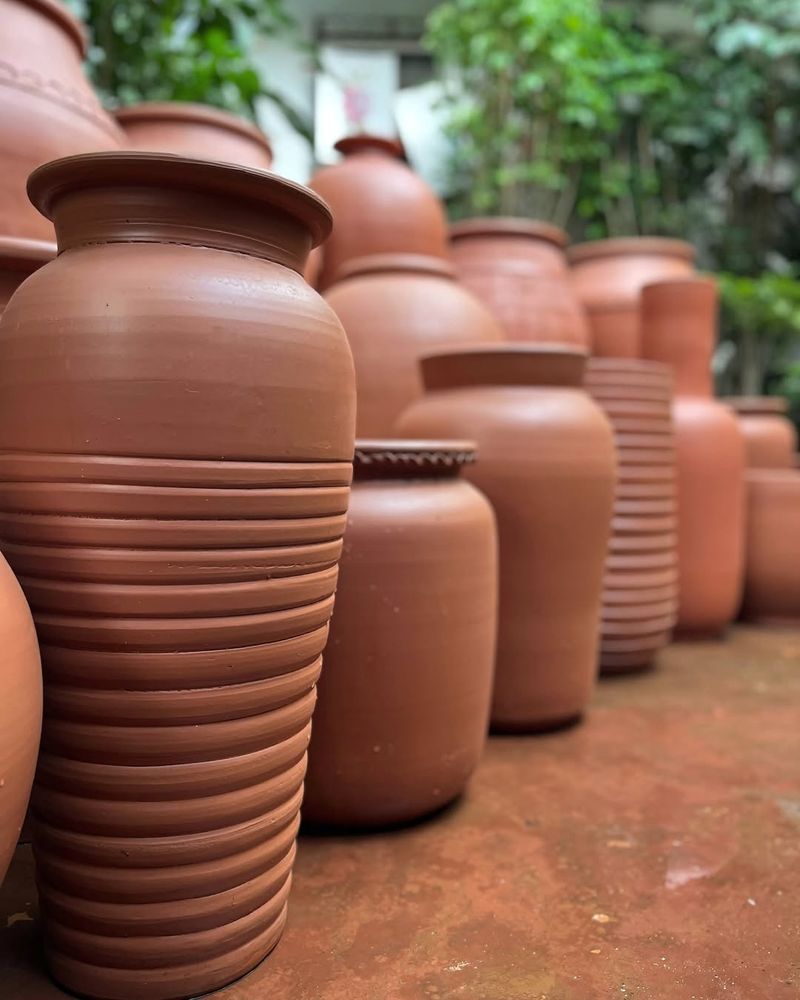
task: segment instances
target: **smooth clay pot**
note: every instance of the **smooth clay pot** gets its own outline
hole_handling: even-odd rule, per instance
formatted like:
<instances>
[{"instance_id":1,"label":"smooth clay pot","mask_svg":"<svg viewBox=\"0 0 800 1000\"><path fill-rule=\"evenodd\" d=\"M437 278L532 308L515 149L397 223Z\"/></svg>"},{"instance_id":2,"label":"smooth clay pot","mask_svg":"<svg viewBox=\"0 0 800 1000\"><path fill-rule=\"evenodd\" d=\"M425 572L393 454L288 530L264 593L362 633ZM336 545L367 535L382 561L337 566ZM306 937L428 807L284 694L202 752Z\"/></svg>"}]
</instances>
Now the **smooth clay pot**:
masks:
<instances>
[{"instance_id":1,"label":"smooth clay pot","mask_svg":"<svg viewBox=\"0 0 800 1000\"><path fill-rule=\"evenodd\" d=\"M120 153L76 157L48 164L30 178L31 197L56 223L60 255L20 286L0 320L0 539L32 607L42 648L46 707L40 760L33 797L34 844L48 964L55 979L73 993L108 1000L167 1000L215 990L250 970L276 945L285 921L311 714L333 598L349 491L354 421L354 375L346 338L334 314L300 277L309 250L331 227L329 210L310 191L265 173L160 154Z\"/></svg>"},{"instance_id":2,"label":"smooth clay pot","mask_svg":"<svg viewBox=\"0 0 800 1000\"><path fill-rule=\"evenodd\" d=\"M793 468L798 447L797 430L787 417L788 403L785 398L777 396L759 397L745 396L741 397L725 397L723 401L732 407L737 415L739 426L744 436L746 452L746 463L749 468Z\"/></svg>"},{"instance_id":3,"label":"smooth clay pot","mask_svg":"<svg viewBox=\"0 0 800 1000\"><path fill-rule=\"evenodd\" d=\"M254 125L235 115L210 106L185 102L151 102L119 108L114 115L125 132L125 147L136 150L171 153L186 156L225 162L258 169L269 169L272 163L272 152L270 144L263 132Z\"/></svg>"},{"instance_id":4,"label":"smooth clay pot","mask_svg":"<svg viewBox=\"0 0 800 1000\"><path fill-rule=\"evenodd\" d=\"M395 441L357 441L352 494L334 617L315 717L302 817L318 823L352 826L377 826L418 818L448 803L464 789L481 755L488 725L494 667L497 603L497 561L494 516L486 498L460 477L461 467L473 460L475 452L467 442Z\"/></svg>"},{"instance_id":5,"label":"smooth clay pot","mask_svg":"<svg viewBox=\"0 0 800 1000\"><path fill-rule=\"evenodd\" d=\"M714 280L700 277L654 283L645 287L642 294L642 345L645 358L670 364L674 370L676 397L673 409L675 427L678 498L679 605L678 631L691 634L717 635L733 620L739 604L742 588L745 503L744 480L744 439L731 409L712 397L711 360L716 334L717 294Z\"/></svg>"},{"instance_id":6,"label":"smooth clay pot","mask_svg":"<svg viewBox=\"0 0 800 1000\"><path fill-rule=\"evenodd\" d=\"M122 133L101 107L80 65L87 46L83 27L63 5L54 0L0 0L0 235L53 240L53 226L36 211L27 198L25 185L30 172L39 165L54 158L86 151L115 149L122 143Z\"/></svg>"},{"instance_id":7,"label":"smooth clay pot","mask_svg":"<svg viewBox=\"0 0 800 1000\"><path fill-rule=\"evenodd\" d=\"M357 424L359 436L384 437L391 434L396 420L409 404L423 393L418 361L422 355L451 346L501 342L504 338L502 330L483 304L457 282L451 264L436 258L395 254L364 258L352 262L341 270L341 279L325 295L345 328L355 361L358 397Z\"/></svg>"},{"instance_id":8,"label":"smooth clay pot","mask_svg":"<svg viewBox=\"0 0 800 1000\"><path fill-rule=\"evenodd\" d=\"M690 244L678 240L653 237L632 237L592 241L570 247L566 253L572 266L573 287L586 310L591 329L592 353L597 356L637 358L641 357L639 295L643 285L663 279L680 278L690 275L693 269L694 249Z\"/></svg>"},{"instance_id":9,"label":"smooth clay pot","mask_svg":"<svg viewBox=\"0 0 800 1000\"><path fill-rule=\"evenodd\" d=\"M747 474L748 501L746 541L746 568L742 618L761 624L797 627L800 623L800 471L793 469L748 469Z\"/></svg>"},{"instance_id":10,"label":"smooth clay pot","mask_svg":"<svg viewBox=\"0 0 800 1000\"><path fill-rule=\"evenodd\" d=\"M577 719L585 710L596 676L602 583L614 494L615 458L612 430L603 414L581 387L586 358L580 350L563 346L506 345L440 353L422 360L427 395L411 406L398 423L398 433L410 436L464 437L477 442L479 460L464 473L494 505L498 525L500 562L500 593L498 647L492 718L495 728L516 731L549 729Z\"/></svg>"},{"instance_id":11,"label":"smooth clay pot","mask_svg":"<svg viewBox=\"0 0 800 1000\"><path fill-rule=\"evenodd\" d=\"M55 244L42 241L31 240L0 236L0 314L2 313L11 297L21 283L36 270L55 256L56 250Z\"/></svg>"},{"instance_id":12,"label":"smooth clay pot","mask_svg":"<svg viewBox=\"0 0 800 1000\"><path fill-rule=\"evenodd\" d=\"M368 135L358 135L339 140L334 147L345 156L339 163L322 168L315 173L309 185L331 205L335 221L334 231L323 247L318 287L323 290L340 277L340 270L345 263L367 255L400 253L447 258L447 225L443 207L435 193L403 160L402 148L398 142Z\"/></svg>"},{"instance_id":13,"label":"smooth clay pot","mask_svg":"<svg viewBox=\"0 0 800 1000\"><path fill-rule=\"evenodd\" d=\"M460 281L487 305L511 341L566 343L588 348L590 343L589 327L584 311L573 290L564 254L566 234L556 227L542 222L511 218L476 218L459 222L450 227L451 251Z\"/></svg>"}]
</instances>

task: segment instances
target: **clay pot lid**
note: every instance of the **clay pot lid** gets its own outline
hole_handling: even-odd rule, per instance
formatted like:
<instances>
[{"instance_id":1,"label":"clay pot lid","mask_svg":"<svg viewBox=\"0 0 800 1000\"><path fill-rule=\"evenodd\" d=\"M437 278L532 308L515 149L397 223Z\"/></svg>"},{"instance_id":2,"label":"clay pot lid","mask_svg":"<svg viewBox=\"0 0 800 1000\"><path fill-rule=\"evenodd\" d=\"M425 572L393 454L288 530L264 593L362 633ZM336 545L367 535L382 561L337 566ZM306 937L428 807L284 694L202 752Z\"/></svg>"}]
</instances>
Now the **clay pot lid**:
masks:
<instances>
[{"instance_id":1,"label":"clay pot lid","mask_svg":"<svg viewBox=\"0 0 800 1000\"><path fill-rule=\"evenodd\" d=\"M449 229L450 240L457 240L463 237L484 235L489 236L499 235L529 237L543 240L562 248L567 246L567 233L554 225L538 220L513 217L477 217L462 220L452 224Z\"/></svg>"},{"instance_id":2,"label":"clay pot lid","mask_svg":"<svg viewBox=\"0 0 800 1000\"><path fill-rule=\"evenodd\" d=\"M788 412L788 400L781 396L722 396L720 401L730 406L738 413L745 415L765 415L784 414Z\"/></svg>"},{"instance_id":3,"label":"clay pot lid","mask_svg":"<svg viewBox=\"0 0 800 1000\"><path fill-rule=\"evenodd\" d=\"M692 263L695 256L695 248L686 241L662 237L622 237L584 242L572 246L567 249L567 255L570 263L574 264L602 257L630 255L652 255L677 257Z\"/></svg>"},{"instance_id":4,"label":"clay pot lid","mask_svg":"<svg viewBox=\"0 0 800 1000\"><path fill-rule=\"evenodd\" d=\"M487 345L473 345L451 348L424 356L420 360L424 384L430 390L471 386L582 386L587 354L584 349L570 345L549 343L507 343Z\"/></svg>"},{"instance_id":5,"label":"clay pot lid","mask_svg":"<svg viewBox=\"0 0 800 1000\"><path fill-rule=\"evenodd\" d=\"M31 271L53 259L56 255L57 249L56 244L51 242L20 238L0 236L0 267L9 270L16 270Z\"/></svg>"},{"instance_id":6,"label":"clay pot lid","mask_svg":"<svg viewBox=\"0 0 800 1000\"><path fill-rule=\"evenodd\" d=\"M395 272L428 274L455 280L455 269L449 261L431 256L400 253L383 253L354 258L342 264L333 276L333 283L357 276L368 274Z\"/></svg>"},{"instance_id":7,"label":"clay pot lid","mask_svg":"<svg viewBox=\"0 0 800 1000\"><path fill-rule=\"evenodd\" d=\"M361 133L356 135L346 136L338 140L334 145L334 149L346 156L366 152L379 152L399 160L405 160L405 149L398 138L384 137L366 133Z\"/></svg>"},{"instance_id":8,"label":"clay pot lid","mask_svg":"<svg viewBox=\"0 0 800 1000\"><path fill-rule=\"evenodd\" d=\"M113 151L79 154L51 161L35 169L29 177L27 187L29 198L42 214L52 220L54 203L64 195L82 188L126 186L135 187L155 186L194 190L252 201L254 212L267 207L279 209L298 218L312 233L312 245L319 245L331 232L333 223L331 210L325 201L308 188L268 171L219 162L164 153L137 151Z\"/></svg>"},{"instance_id":9,"label":"clay pot lid","mask_svg":"<svg viewBox=\"0 0 800 1000\"><path fill-rule=\"evenodd\" d=\"M271 156L272 150L268 138L256 125L231 112L204 104L177 101L147 102L117 108L114 112L114 116L120 125L145 121L190 122L224 128L242 135L256 142L265 148Z\"/></svg>"},{"instance_id":10,"label":"clay pot lid","mask_svg":"<svg viewBox=\"0 0 800 1000\"><path fill-rule=\"evenodd\" d=\"M457 475L461 467L476 461L476 446L474 442L464 440L416 439L358 439L355 444L354 467L354 478L407 478L422 475Z\"/></svg>"},{"instance_id":11,"label":"clay pot lid","mask_svg":"<svg viewBox=\"0 0 800 1000\"><path fill-rule=\"evenodd\" d=\"M84 26L78 18L63 4L57 0L17 0L20 2L38 10L56 22L70 37L74 42L78 50L81 59L86 57L88 46L88 35Z\"/></svg>"}]
</instances>

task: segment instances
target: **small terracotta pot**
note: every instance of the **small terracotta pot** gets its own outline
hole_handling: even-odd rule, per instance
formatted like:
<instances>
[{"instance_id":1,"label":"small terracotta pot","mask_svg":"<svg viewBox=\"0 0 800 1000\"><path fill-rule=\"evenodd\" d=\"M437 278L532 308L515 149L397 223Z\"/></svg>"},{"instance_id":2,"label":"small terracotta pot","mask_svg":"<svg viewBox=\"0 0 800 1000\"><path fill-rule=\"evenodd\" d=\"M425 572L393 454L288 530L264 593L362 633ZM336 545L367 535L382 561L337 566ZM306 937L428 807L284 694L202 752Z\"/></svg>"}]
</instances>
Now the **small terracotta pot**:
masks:
<instances>
[{"instance_id":1,"label":"small terracotta pot","mask_svg":"<svg viewBox=\"0 0 800 1000\"><path fill-rule=\"evenodd\" d=\"M797 626L800 622L800 471L793 469L749 469L747 473L747 493L746 568L742 618L763 624Z\"/></svg>"},{"instance_id":2,"label":"small terracotta pot","mask_svg":"<svg viewBox=\"0 0 800 1000\"><path fill-rule=\"evenodd\" d=\"M778 396L762 397L725 397L722 401L732 407L737 415L739 426L744 436L746 455L747 468L793 468L798 445L797 431L786 415L788 408L788 400Z\"/></svg>"},{"instance_id":3,"label":"small terracotta pot","mask_svg":"<svg viewBox=\"0 0 800 1000\"><path fill-rule=\"evenodd\" d=\"M567 252L572 269L574 288L587 313L591 330L593 355L626 358L641 357L639 319L639 292L645 284L662 279L691 275L694 250L689 244L678 240L649 237L631 237L588 242L570 247Z\"/></svg>"},{"instance_id":4,"label":"small terracotta pot","mask_svg":"<svg viewBox=\"0 0 800 1000\"><path fill-rule=\"evenodd\" d=\"M458 222L450 227L451 251L460 281L488 307L511 341L565 343L588 348L590 337L587 319L572 287L564 253L567 239L564 231L546 223L518 218L476 218Z\"/></svg>"},{"instance_id":5,"label":"small terracotta pot","mask_svg":"<svg viewBox=\"0 0 800 1000\"><path fill-rule=\"evenodd\" d=\"M56 250L55 244L42 241L13 238L0 236L0 313L1 315L11 297L21 283L32 273L55 256Z\"/></svg>"}]
</instances>

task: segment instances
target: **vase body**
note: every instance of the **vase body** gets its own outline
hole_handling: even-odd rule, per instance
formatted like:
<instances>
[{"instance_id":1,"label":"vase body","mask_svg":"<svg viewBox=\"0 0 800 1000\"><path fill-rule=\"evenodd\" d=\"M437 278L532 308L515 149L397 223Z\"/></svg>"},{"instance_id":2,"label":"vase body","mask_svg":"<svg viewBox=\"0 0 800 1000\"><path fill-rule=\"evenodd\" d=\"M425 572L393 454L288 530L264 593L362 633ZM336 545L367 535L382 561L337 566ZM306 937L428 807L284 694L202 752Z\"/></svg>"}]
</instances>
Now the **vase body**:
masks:
<instances>
[{"instance_id":1,"label":"vase body","mask_svg":"<svg viewBox=\"0 0 800 1000\"><path fill-rule=\"evenodd\" d=\"M37 269L55 256L56 248L54 243L0 236L0 313L1 315L11 297L22 282Z\"/></svg>"},{"instance_id":2,"label":"vase body","mask_svg":"<svg viewBox=\"0 0 800 1000\"><path fill-rule=\"evenodd\" d=\"M42 748L32 801L35 854L49 968L58 981L76 994L110 1000L187 997L221 987L256 965L278 941L285 919L312 706L332 602L350 480L354 414L353 364L337 318L300 277L310 245L322 239L331 221L325 206L308 191L267 174L155 154L117 153L72 158L42 167L31 179L32 197L55 218L60 255L16 291L0 322L0 540L31 604L43 650L46 703Z\"/></svg>"},{"instance_id":3,"label":"vase body","mask_svg":"<svg viewBox=\"0 0 800 1000\"><path fill-rule=\"evenodd\" d=\"M342 278L324 296L344 326L354 356L358 396L357 421L358 435L366 437L384 437L391 434L396 420L409 404L422 394L419 360L422 355L452 345L495 343L503 340L502 330L483 304L455 281L452 266L443 260L397 254L365 258L351 262L342 271Z\"/></svg>"},{"instance_id":4,"label":"vase body","mask_svg":"<svg viewBox=\"0 0 800 1000\"><path fill-rule=\"evenodd\" d=\"M103 111L82 69L85 40L82 26L58 0L0 0L0 195L0 234L42 240L53 240L52 224L31 205L26 194L27 176L40 164L58 157L94 150L110 150L120 146L122 134L111 118Z\"/></svg>"},{"instance_id":5,"label":"vase body","mask_svg":"<svg viewBox=\"0 0 800 1000\"><path fill-rule=\"evenodd\" d=\"M398 432L410 436L464 437L477 442L479 459L464 474L487 496L494 507L498 526L500 569L498 645L492 716L494 728L515 731L548 729L578 719L586 707L596 675L601 594L614 491L615 463L613 436L607 420L581 387L586 355L576 348L526 345L505 345L430 355L422 361L427 394L408 409L398 423Z\"/></svg>"},{"instance_id":6,"label":"vase body","mask_svg":"<svg viewBox=\"0 0 800 1000\"><path fill-rule=\"evenodd\" d=\"M793 469L756 469L747 470L747 498L746 565L742 618L755 623L796 627L800 622L800 471Z\"/></svg>"},{"instance_id":7,"label":"vase body","mask_svg":"<svg viewBox=\"0 0 800 1000\"><path fill-rule=\"evenodd\" d=\"M639 294L645 284L665 279L686 277L692 273L694 251L690 244L677 240L648 237L637 237L593 241L573 246L567 252L571 264L574 289L586 310L591 330L592 354L597 356L637 358L641 356Z\"/></svg>"},{"instance_id":8,"label":"vase body","mask_svg":"<svg viewBox=\"0 0 800 1000\"><path fill-rule=\"evenodd\" d=\"M793 468L798 448L797 431L787 416L788 404L786 399L776 396L762 397L725 397L724 401L735 410L745 443L747 468Z\"/></svg>"},{"instance_id":9,"label":"vase body","mask_svg":"<svg viewBox=\"0 0 800 1000\"><path fill-rule=\"evenodd\" d=\"M330 204L335 217L335 229L323 248L318 287L325 290L338 277L342 265L354 259L375 254L405 253L444 258L448 257L446 220L442 204L432 189L402 161L402 149L398 143L370 136L354 136L339 141L335 146L345 156L338 164L321 168L312 178L310 186Z\"/></svg>"},{"instance_id":10,"label":"vase body","mask_svg":"<svg viewBox=\"0 0 800 1000\"><path fill-rule=\"evenodd\" d=\"M676 394L673 412L675 429L678 496L679 605L677 629L688 634L717 635L733 620L739 605L743 578L745 496L744 485L744 441L732 409L713 398L710 367L716 331L717 292L714 280L703 278L657 282L645 287L642 294L642 342L644 357L672 365Z\"/></svg>"},{"instance_id":11,"label":"vase body","mask_svg":"<svg viewBox=\"0 0 800 1000\"><path fill-rule=\"evenodd\" d=\"M564 253L567 235L555 227L541 222L510 218L467 219L450 227L451 253L460 281L486 305L500 324L509 340L517 342L541 342L574 344L588 349L590 337L587 319L572 287Z\"/></svg>"},{"instance_id":12,"label":"vase body","mask_svg":"<svg viewBox=\"0 0 800 1000\"><path fill-rule=\"evenodd\" d=\"M313 822L349 826L379 826L418 818L446 804L462 792L481 755L487 733L494 667L497 597L496 538L493 513L487 500L459 475L461 465L475 456L468 443L408 441L357 441L353 488L344 545L336 608L315 717L302 817Z\"/></svg>"},{"instance_id":13,"label":"vase body","mask_svg":"<svg viewBox=\"0 0 800 1000\"><path fill-rule=\"evenodd\" d=\"M272 151L267 137L256 126L234 114L207 105L176 102L151 102L119 108L114 115L125 133L124 144L126 148L145 151L172 153L183 156L215 160L258 169L269 169L272 162Z\"/></svg>"}]
</instances>

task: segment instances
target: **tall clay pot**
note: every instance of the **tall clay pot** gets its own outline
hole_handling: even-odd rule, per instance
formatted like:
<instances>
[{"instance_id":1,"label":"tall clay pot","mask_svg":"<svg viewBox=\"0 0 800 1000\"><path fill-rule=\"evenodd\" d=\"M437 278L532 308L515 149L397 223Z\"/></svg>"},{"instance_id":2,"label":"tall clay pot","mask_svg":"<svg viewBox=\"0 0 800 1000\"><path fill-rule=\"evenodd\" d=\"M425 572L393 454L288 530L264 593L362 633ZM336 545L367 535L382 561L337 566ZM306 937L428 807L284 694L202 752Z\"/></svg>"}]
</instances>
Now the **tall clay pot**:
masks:
<instances>
[{"instance_id":1,"label":"tall clay pot","mask_svg":"<svg viewBox=\"0 0 800 1000\"><path fill-rule=\"evenodd\" d=\"M584 311L573 290L564 254L566 234L556 227L542 222L513 218L476 218L459 222L450 227L451 253L461 282L486 304L511 341L567 343L589 348L590 332Z\"/></svg>"},{"instance_id":2,"label":"tall clay pot","mask_svg":"<svg viewBox=\"0 0 800 1000\"><path fill-rule=\"evenodd\" d=\"M170 153L225 162L258 169L269 169L272 163L272 150L268 139L260 129L237 115L206 105L175 101L171 102L151 102L128 106L116 110L115 117L124 130L126 148L138 150Z\"/></svg>"},{"instance_id":3,"label":"tall clay pot","mask_svg":"<svg viewBox=\"0 0 800 1000\"><path fill-rule=\"evenodd\" d=\"M0 236L0 314L2 313L11 297L21 283L38 268L55 256L56 250L55 244L39 241Z\"/></svg>"},{"instance_id":4,"label":"tall clay pot","mask_svg":"<svg viewBox=\"0 0 800 1000\"><path fill-rule=\"evenodd\" d=\"M744 436L746 452L746 463L749 468L793 468L798 447L797 431L791 421L787 418L788 404L785 398L777 396L758 397L754 396L725 397L724 402L731 406L736 412L740 428Z\"/></svg>"},{"instance_id":5,"label":"tall clay pot","mask_svg":"<svg viewBox=\"0 0 800 1000\"><path fill-rule=\"evenodd\" d=\"M504 339L502 330L483 304L456 281L452 265L440 259L398 254L389 254L355 260L341 269L341 279L324 296L344 326L354 356L358 392L357 427L359 436L380 437L390 435L396 420L407 406L422 394L422 382L418 365L421 355L449 346L499 342Z\"/></svg>"},{"instance_id":6,"label":"tall clay pot","mask_svg":"<svg viewBox=\"0 0 800 1000\"><path fill-rule=\"evenodd\" d=\"M28 185L34 202L55 221L60 255L17 289L0 322L0 539L32 607L42 647L46 708L40 761L33 798L35 853L48 963L55 978L74 994L110 1000L169 1000L214 990L247 972L273 948L284 926L315 687L332 604L348 498L354 425L354 378L347 342L335 315L300 277L309 249L330 229L330 213L310 191L265 173L159 154L115 153L68 158L38 169Z\"/></svg>"},{"instance_id":7,"label":"tall clay pot","mask_svg":"<svg viewBox=\"0 0 800 1000\"><path fill-rule=\"evenodd\" d=\"M761 624L797 627L800 623L800 470L752 468L747 471L748 498L746 542L746 568L742 618Z\"/></svg>"},{"instance_id":8,"label":"tall clay pot","mask_svg":"<svg viewBox=\"0 0 800 1000\"><path fill-rule=\"evenodd\" d=\"M315 173L310 184L332 207L336 227L323 248L318 288L324 289L340 277L340 270L345 263L367 255L406 253L444 258L448 256L446 219L442 205L435 193L403 160L402 148L398 142L368 135L359 135L341 139L334 147L345 156L340 163L322 168Z\"/></svg>"},{"instance_id":9,"label":"tall clay pot","mask_svg":"<svg viewBox=\"0 0 800 1000\"><path fill-rule=\"evenodd\" d=\"M409 408L397 424L399 434L450 437L461 435L477 442L479 461L464 473L489 498L495 509L499 532L500 584L498 647L492 718L495 728L519 731L549 729L579 718L585 709L596 677L602 583L614 494L615 462L613 435L607 420L582 387L586 356L581 350L564 346L502 345L450 351L427 357L421 362L427 394Z\"/></svg>"},{"instance_id":10,"label":"tall clay pot","mask_svg":"<svg viewBox=\"0 0 800 1000\"><path fill-rule=\"evenodd\" d=\"M566 251L571 264L574 289L586 309L591 329L592 353L597 356L637 358L641 357L639 295L643 285L664 279L681 278L691 275L693 269L694 249L690 244L678 240L653 237L631 237L592 241L572 246Z\"/></svg>"},{"instance_id":11,"label":"tall clay pot","mask_svg":"<svg viewBox=\"0 0 800 1000\"><path fill-rule=\"evenodd\" d=\"M357 441L353 489L344 544L336 608L314 722L303 810L303 818L324 824L375 826L418 818L449 802L463 791L481 755L487 730L493 680L497 608L496 531L489 502L459 474L475 455L468 442L392 441Z\"/></svg>"},{"instance_id":12,"label":"tall clay pot","mask_svg":"<svg viewBox=\"0 0 800 1000\"><path fill-rule=\"evenodd\" d=\"M122 139L121 131L101 107L82 69L81 61L85 54L86 40L83 27L59 0L0 0L0 235L49 240L53 238L52 225L36 211L27 198L25 185L29 174L37 166L56 157L93 150L110 150L118 147Z\"/></svg>"},{"instance_id":13,"label":"tall clay pot","mask_svg":"<svg viewBox=\"0 0 800 1000\"><path fill-rule=\"evenodd\" d=\"M676 397L673 410L675 426L678 484L679 632L716 636L733 620L739 604L742 586L745 501L744 484L745 453L742 433L730 408L713 398L710 363L716 334L717 290L712 278L695 278L658 282L645 287L642 294L642 342L644 357L670 364L675 374Z\"/></svg>"}]
</instances>

